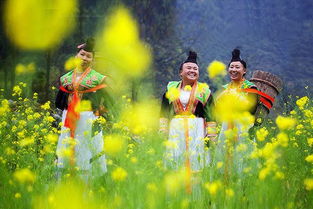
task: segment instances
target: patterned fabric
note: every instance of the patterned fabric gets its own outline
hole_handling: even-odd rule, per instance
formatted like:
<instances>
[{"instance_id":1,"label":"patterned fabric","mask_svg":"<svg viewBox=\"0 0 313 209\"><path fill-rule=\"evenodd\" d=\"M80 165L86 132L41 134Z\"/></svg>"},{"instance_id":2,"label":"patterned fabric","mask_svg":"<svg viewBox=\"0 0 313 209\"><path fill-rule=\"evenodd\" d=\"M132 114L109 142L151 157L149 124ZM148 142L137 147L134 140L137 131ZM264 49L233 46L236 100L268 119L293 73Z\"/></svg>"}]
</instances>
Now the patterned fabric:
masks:
<instances>
[{"instance_id":1,"label":"patterned fabric","mask_svg":"<svg viewBox=\"0 0 313 209\"><path fill-rule=\"evenodd\" d=\"M245 80L242 82L241 89L253 88L257 88L255 84L247 80ZM222 87L226 89L229 88L232 83L231 82L227 84Z\"/></svg>"},{"instance_id":2,"label":"patterned fabric","mask_svg":"<svg viewBox=\"0 0 313 209\"><path fill-rule=\"evenodd\" d=\"M91 70L87 76L83 79L80 85L86 88L92 88L101 84L105 76L94 70ZM60 78L61 84L61 85L65 87L71 84L72 84L73 76L74 71L71 71L67 73Z\"/></svg>"},{"instance_id":3,"label":"patterned fabric","mask_svg":"<svg viewBox=\"0 0 313 209\"><path fill-rule=\"evenodd\" d=\"M210 90L208 85L205 83L197 82L197 86L195 94L196 99L202 103L203 104L205 104L209 98L211 94L211 90ZM181 82L182 81L172 81L168 83L167 87L167 91L171 88L180 88Z\"/></svg>"}]
</instances>

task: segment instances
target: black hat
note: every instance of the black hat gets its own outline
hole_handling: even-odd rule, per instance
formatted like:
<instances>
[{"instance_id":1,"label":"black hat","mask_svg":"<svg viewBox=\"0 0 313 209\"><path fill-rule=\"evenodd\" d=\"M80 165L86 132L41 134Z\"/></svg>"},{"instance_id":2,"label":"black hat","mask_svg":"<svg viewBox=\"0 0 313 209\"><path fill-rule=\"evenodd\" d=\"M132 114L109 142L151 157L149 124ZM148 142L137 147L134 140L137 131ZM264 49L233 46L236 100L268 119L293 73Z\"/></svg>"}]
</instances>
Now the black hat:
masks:
<instances>
[{"instance_id":1,"label":"black hat","mask_svg":"<svg viewBox=\"0 0 313 209\"><path fill-rule=\"evenodd\" d=\"M183 62L185 63L189 62L193 63L198 64L197 61L197 53L193 51L189 51L189 53L188 58Z\"/></svg>"},{"instance_id":2,"label":"black hat","mask_svg":"<svg viewBox=\"0 0 313 209\"><path fill-rule=\"evenodd\" d=\"M237 61L241 62L245 69L246 67L246 63L245 61L241 59L240 54L240 50L236 48L236 50L235 48L232 52L232 58L229 64L229 66L231 62L233 62Z\"/></svg>"},{"instance_id":3,"label":"black hat","mask_svg":"<svg viewBox=\"0 0 313 209\"><path fill-rule=\"evenodd\" d=\"M86 43L81 44L77 46L77 52L78 52L82 49L86 50L85 51L94 53L95 51L94 52L95 40L92 38L88 38L86 41Z\"/></svg>"}]
</instances>

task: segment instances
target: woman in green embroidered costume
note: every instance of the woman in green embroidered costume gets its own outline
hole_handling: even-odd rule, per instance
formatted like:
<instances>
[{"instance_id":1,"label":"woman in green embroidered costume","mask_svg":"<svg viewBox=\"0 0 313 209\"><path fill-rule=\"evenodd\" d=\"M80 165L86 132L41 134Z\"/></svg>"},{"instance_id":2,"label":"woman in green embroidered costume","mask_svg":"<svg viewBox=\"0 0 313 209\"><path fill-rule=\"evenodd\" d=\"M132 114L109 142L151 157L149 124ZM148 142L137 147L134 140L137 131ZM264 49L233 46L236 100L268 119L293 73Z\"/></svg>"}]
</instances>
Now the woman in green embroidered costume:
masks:
<instances>
[{"instance_id":1,"label":"woman in green embroidered costume","mask_svg":"<svg viewBox=\"0 0 313 209\"><path fill-rule=\"evenodd\" d=\"M101 155L103 151L103 142L101 129L97 132L93 132L93 122L105 113L109 102L108 96L104 90L106 86L103 82L106 77L91 68L92 62L94 58L94 45L93 40L89 39L86 43L82 44L77 47L77 52L76 56L81 62L75 69L67 73L60 78L60 86L58 94L56 98L56 107L63 110L62 119L63 124L57 147L57 166L60 168L75 167L83 172L91 169L92 168L96 168L102 172L106 171L105 155ZM92 159L96 159L95 162L91 163Z\"/></svg>"},{"instance_id":2,"label":"woman in green embroidered costume","mask_svg":"<svg viewBox=\"0 0 313 209\"><path fill-rule=\"evenodd\" d=\"M245 75L247 71L246 62L240 58L240 49L234 49L232 53L232 58L228 66L228 72L231 82L223 86L224 90L219 94L216 100L216 118L219 119L222 124L221 130L218 138L218 142L215 153L215 163L218 161L226 163L223 165L225 177L229 178L230 173L241 174L244 168L245 162L253 148L254 144L253 140L250 140L248 132L250 128L254 126L254 116L258 101L258 96L252 92L258 88L251 82L245 79Z\"/></svg>"},{"instance_id":3,"label":"woman in green embroidered costume","mask_svg":"<svg viewBox=\"0 0 313 209\"><path fill-rule=\"evenodd\" d=\"M209 137L213 139L216 135L215 130L215 123L212 116L213 97L207 84L198 82L199 74L199 67L197 63L197 53L190 51L187 59L181 64L179 72L182 81L172 81L168 83L166 92L163 96L162 102L160 124L160 130L165 133L168 134L167 149L165 157L165 162L168 167L176 169L185 166L190 173L193 172L200 171L204 166L208 165L210 158L208 150L204 140L205 136ZM211 128L209 132L207 132L207 127Z\"/></svg>"}]
</instances>

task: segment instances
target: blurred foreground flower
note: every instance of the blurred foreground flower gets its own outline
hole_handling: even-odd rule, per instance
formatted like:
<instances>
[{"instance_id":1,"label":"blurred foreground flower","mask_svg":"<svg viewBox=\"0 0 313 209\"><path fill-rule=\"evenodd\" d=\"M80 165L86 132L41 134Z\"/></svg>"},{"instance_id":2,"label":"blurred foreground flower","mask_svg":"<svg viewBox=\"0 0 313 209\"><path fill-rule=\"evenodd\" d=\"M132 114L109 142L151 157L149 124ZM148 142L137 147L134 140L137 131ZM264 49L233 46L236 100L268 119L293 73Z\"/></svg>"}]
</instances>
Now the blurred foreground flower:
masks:
<instances>
[{"instance_id":1,"label":"blurred foreground flower","mask_svg":"<svg viewBox=\"0 0 313 209\"><path fill-rule=\"evenodd\" d=\"M148 68L151 62L151 53L149 48L144 42L140 41L139 36L138 26L136 22L127 9L123 7L119 7L109 16L106 25L105 29L101 37L101 43L99 48L100 52L100 55L105 61L104 65L109 65L115 69L118 77L125 75L127 77L136 77L141 76L144 71Z\"/></svg>"},{"instance_id":2,"label":"blurred foreground flower","mask_svg":"<svg viewBox=\"0 0 313 209\"><path fill-rule=\"evenodd\" d=\"M170 88L169 88L168 92L167 90L165 97L166 95L166 98L168 98L170 102L174 101L179 98L180 94L179 90L176 88L172 88L174 87Z\"/></svg>"},{"instance_id":3,"label":"blurred foreground flower","mask_svg":"<svg viewBox=\"0 0 313 209\"><path fill-rule=\"evenodd\" d=\"M123 168L120 167L116 168L113 172L112 170L111 176L114 181L124 181L126 178L128 174L127 173Z\"/></svg>"},{"instance_id":4,"label":"blurred foreground flower","mask_svg":"<svg viewBox=\"0 0 313 209\"><path fill-rule=\"evenodd\" d=\"M242 123L244 124L242 125L249 125L252 119L254 121L254 119L250 113L249 115L249 110L254 106L256 102L255 98L251 97L248 95L240 92L235 89L234 90L228 91L223 92L217 99L216 105L214 111L217 120L224 122L225 121L238 121Z\"/></svg>"},{"instance_id":5,"label":"blurred foreground flower","mask_svg":"<svg viewBox=\"0 0 313 209\"><path fill-rule=\"evenodd\" d=\"M77 57L71 57L66 61L64 66L65 70L72 70L76 68L76 67L81 65L82 61L83 60Z\"/></svg>"},{"instance_id":6,"label":"blurred foreground flower","mask_svg":"<svg viewBox=\"0 0 313 209\"><path fill-rule=\"evenodd\" d=\"M126 109L122 112L121 120L129 129L132 133L137 135L139 134L148 133L154 130L157 130L158 126L159 118L158 106L156 101L150 100L151 101L146 101L135 104L132 106Z\"/></svg>"},{"instance_id":7,"label":"blurred foreground flower","mask_svg":"<svg viewBox=\"0 0 313 209\"><path fill-rule=\"evenodd\" d=\"M104 151L107 155L112 156L119 154L121 151L126 149L126 143L127 143L124 136L119 135L115 134L116 135L108 135L104 137Z\"/></svg>"},{"instance_id":8,"label":"blurred foreground flower","mask_svg":"<svg viewBox=\"0 0 313 209\"><path fill-rule=\"evenodd\" d=\"M215 77L220 75L225 76L226 74L226 65L223 63L219 61L215 60L212 62L211 62L207 69L209 77L210 79L215 78Z\"/></svg>"},{"instance_id":9,"label":"blurred foreground flower","mask_svg":"<svg viewBox=\"0 0 313 209\"><path fill-rule=\"evenodd\" d=\"M278 116L276 119L276 123L280 130L290 129L293 128L296 124L296 120L292 118L288 117Z\"/></svg>"},{"instance_id":10,"label":"blurred foreground flower","mask_svg":"<svg viewBox=\"0 0 313 209\"><path fill-rule=\"evenodd\" d=\"M4 16L5 20L4 22L7 35L15 45L23 49L32 50L41 50L54 47L72 31L75 25L75 21L77 4L77 0L54 0L50 1L42 0L8 0L5 5Z\"/></svg>"},{"instance_id":11,"label":"blurred foreground flower","mask_svg":"<svg viewBox=\"0 0 313 209\"><path fill-rule=\"evenodd\" d=\"M313 178L308 178L304 180L304 184L306 189L309 190L313 190Z\"/></svg>"},{"instance_id":12,"label":"blurred foreground flower","mask_svg":"<svg viewBox=\"0 0 313 209\"><path fill-rule=\"evenodd\" d=\"M21 183L34 183L36 177L35 176L32 171L27 168L22 169L18 170L13 173L14 178Z\"/></svg>"},{"instance_id":13,"label":"blurred foreground flower","mask_svg":"<svg viewBox=\"0 0 313 209\"><path fill-rule=\"evenodd\" d=\"M35 197L33 203L35 209L86 209L86 208L90 209L103 208L103 205L93 199L92 196L86 194L88 190L83 183L78 181L71 180L67 182L62 182L54 187L54 189L46 195ZM68 199L70 194L70 200Z\"/></svg>"},{"instance_id":14,"label":"blurred foreground flower","mask_svg":"<svg viewBox=\"0 0 313 209\"><path fill-rule=\"evenodd\" d=\"M28 65L18 64L15 69L15 73L18 75L30 73L34 73L35 71L35 64L33 63L29 63Z\"/></svg>"}]
</instances>

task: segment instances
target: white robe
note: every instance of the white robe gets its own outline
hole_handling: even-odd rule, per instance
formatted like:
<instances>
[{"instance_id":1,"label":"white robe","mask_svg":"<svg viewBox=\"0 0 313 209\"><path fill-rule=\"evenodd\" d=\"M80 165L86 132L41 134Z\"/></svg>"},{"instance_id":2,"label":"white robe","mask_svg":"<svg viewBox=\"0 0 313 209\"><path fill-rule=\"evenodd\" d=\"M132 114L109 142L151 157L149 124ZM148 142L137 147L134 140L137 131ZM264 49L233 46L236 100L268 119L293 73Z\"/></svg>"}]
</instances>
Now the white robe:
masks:
<instances>
[{"instance_id":1,"label":"white robe","mask_svg":"<svg viewBox=\"0 0 313 209\"><path fill-rule=\"evenodd\" d=\"M199 118L192 116L181 116L179 117L175 117L170 121L169 132L168 145L166 151L165 158L165 162L166 166L172 168L177 169L185 165L189 160L192 171L198 171L210 163L210 159L209 152L205 145L204 138L206 133L205 126L205 122L203 118ZM187 105L190 96L190 92L181 90L180 100L184 107ZM188 127L187 131L190 139L185 138L186 131L185 127Z\"/></svg>"},{"instance_id":2,"label":"white robe","mask_svg":"<svg viewBox=\"0 0 313 209\"><path fill-rule=\"evenodd\" d=\"M74 151L75 161L75 167L77 167L81 170L86 171L92 168L96 168L102 172L106 172L107 171L105 155L103 155L95 160L94 162L90 163L90 159L94 157L98 154L103 151L103 141L102 132L100 132L96 135L92 137L92 122L97 118L92 111L85 111L80 113L80 118L77 123L77 127L75 133L75 143L76 143ZM69 157L64 155L64 150L69 149L69 143L71 143L73 139L70 139L70 130L62 125L61 132L58 142L57 149L57 157L58 155L57 165L60 169L68 166L69 161ZM62 116L62 123L64 124L67 112L67 110L64 110Z\"/></svg>"}]
</instances>

